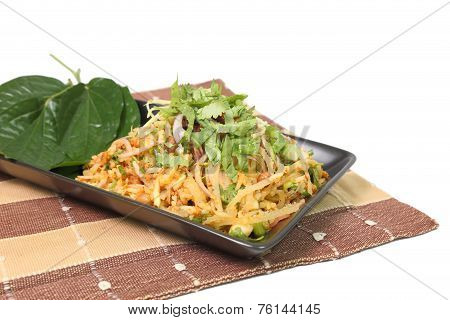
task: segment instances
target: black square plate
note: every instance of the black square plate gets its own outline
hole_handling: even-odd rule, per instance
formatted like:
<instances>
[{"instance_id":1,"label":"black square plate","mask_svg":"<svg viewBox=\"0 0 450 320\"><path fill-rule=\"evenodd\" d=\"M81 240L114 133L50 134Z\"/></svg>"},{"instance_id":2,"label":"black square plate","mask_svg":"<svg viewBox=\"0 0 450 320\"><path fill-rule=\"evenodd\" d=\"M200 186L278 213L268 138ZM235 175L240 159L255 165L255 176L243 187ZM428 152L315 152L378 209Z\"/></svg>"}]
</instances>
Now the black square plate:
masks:
<instances>
[{"instance_id":1,"label":"black square plate","mask_svg":"<svg viewBox=\"0 0 450 320\"><path fill-rule=\"evenodd\" d=\"M324 168L330 175L329 181L322 187L320 191L308 200L305 206L289 218L282 221L273 229L265 239L259 242L251 242L234 238L220 231L183 218L164 210L143 204L117 194L82 183L50 171L45 171L17 161L6 159L0 155L0 170L12 176L26 180L52 190L114 211L124 216L133 218L184 237L219 249L237 256L249 258L262 255L282 240L314 204L318 202L338 179L348 170L357 158L350 152L320 143L296 137L292 137L307 150L312 149L316 160L324 164ZM142 102L138 102L144 120L147 112Z\"/></svg>"}]
</instances>

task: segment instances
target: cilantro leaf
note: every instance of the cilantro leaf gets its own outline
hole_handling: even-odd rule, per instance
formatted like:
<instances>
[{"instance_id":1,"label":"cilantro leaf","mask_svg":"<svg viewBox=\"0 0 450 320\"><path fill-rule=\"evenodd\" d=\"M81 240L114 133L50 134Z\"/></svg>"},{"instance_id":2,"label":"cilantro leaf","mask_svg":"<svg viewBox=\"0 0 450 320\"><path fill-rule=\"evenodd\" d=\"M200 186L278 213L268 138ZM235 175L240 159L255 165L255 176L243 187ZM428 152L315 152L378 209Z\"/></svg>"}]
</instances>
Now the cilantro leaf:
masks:
<instances>
[{"instance_id":1,"label":"cilantro leaf","mask_svg":"<svg viewBox=\"0 0 450 320\"><path fill-rule=\"evenodd\" d=\"M221 96L222 90L222 88L214 79L211 83L210 87L210 91L212 96Z\"/></svg>"},{"instance_id":2,"label":"cilantro leaf","mask_svg":"<svg viewBox=\"0 0 450 320\"><path fill-rule=\"evenodd\" d=\"M218 146L218 137L216 133L214 133L206 140L205 145L205 152L207 155L209 160L214 164L220 162L221 158L221 152Z\"/></svg>"},{"instance_id":3,"label":"cilantro leaf","mask_svg":"<svg viewBox=\"0 0 450 320\"><path fill-rule=\"evenodd\" d=\"M311 179L313 183L318 189L320 188L320 184L319 179L320 179L319 170L318 168L314 168L310 167L308 171L310 175Z\"/></svg>"},{"instance_id":4,"label":"cilantro leaf","mask_svg":"<svg viewBox=\"0 0 450 320\"><path fill-rule=\"evenodd\" d=\"M213 101L213 99L210 95L210 90L208 89L203 88L199 88L197 89L193 89L192 94L192 99L188 100L188 103L192 106L197 107L201 107L205 106L209 104Z\"/></svg>"},{"instance_id":5,"label":"cilantro leaf","mask_svg":"<svg viewBox=\"0 0 450 320\"><path fill-rule=\"evenodd\" d=\"M224 113L228 108L229 110L229 106L227 102L218 100L219 101L214 101L207 105L197 111L197 119L201 120L213 118L215 119L216 118L220 115Z\"/></svg>"},{"instance_id":6,"label":"cilantro leaf","mask_svg":"<svg viewBox=\"0 0 450 320\"><path fill-rule=\"evenodd\" d=\"M258 153L259 153L259 151L261 140L260 138L244 137L240 138L233 139L233 154L234 156L245 155L254 155Z\"/></svg>"},{"instance_id":7,"label":"cilantro leaf","mask_svg":"<svg viewBox=\"0 0 450 320\"><path fill-rule=\"evenodd\" d=\"M181 95L180 88L178 84L178 77L175 82L172 85L170 89L171 89L171 104L174 104L180 101Z\"/></svg>"},{"instance_id":8,"label":"cilantro leaf","mask_svg":"<svg viewBox=\"0 0 450 320\"><path fill-rule=\"evenodd\" d=\"M226 124L222 124L217 127L218 133L232 133L233 135L240 136L245 136L249 134L250 132L256 128L256 118L252 119L251 119L243 121Z\"/></svg>"},{"instance_id":9,"label":"cilantro leaf","mask_svg":"<svg viewBox=\"0 0 450 320\"><path fill-rule=\"evenodd\" d=\"M225 172L230 179L234 182L237 180L237 171L233 164L230 164L225 170Z\"/></svg>"},{"instance_id":10,"label":"cilantro leaf","mask_svg":"<svg viewBox=\"0 0 450 320\"><path fill-rule=\"evenodd\" d=\"M206 140L216 132L216 130L211 127L204 127L198 132L193 132L191 135L191 139L194 143L195 146L199 148L200 147L206 142Z\"/></svg>"},{"instance_id":11,"label":"cilantro leaf","mask_svg":"<svg viewBox=\"0 0 450 320\"><path fill-rule=\"evenodd\" d=\"M234 166L232 156L233 147L233 143L229 136L227 135L226 135L223 142L222 146L222 150L221 165L223 170L224 170L228 177L234 181L237 177L237 172Z\"/></svg>"},{"instance_id":12,"label":"cilantro leaf","mask_svg":"<svg viewBox=\"0 0 450 320\"><path fill-rule=\"evenodd\" d=\"M178 110L182 113L187 120L188 122L188 126L183 136L182 141L186 143L190 140L191 133L192 133L195 121L195 113L194 109L190 106L186 104L182 104L178 106Z\"/></svg>"},{"instance_id":13,"label":"cilantro leaf","mask_svg":"<svg viewBox=\"0 0 450 320\"><path fill-rule=\"evenodd\" d=\"M271 144L273 151L277 154L279 154L282 149L286 146L287 142L285 138L280 131L280 130L273 126L270 125L266 127L266 135L268 138L270 144Z\"/></svg>"},{"instance_id":14,"label":"cilantro leaf","mask_svg":"<svg viewBox=\"0 0 450 320\"><path fill-rule=\"evenodd\" d=\"M245 94L236 94L231 96L230 96L226 98L230 105L232 105L236 104L238 100L242 101L246 99L249 96Z\"/></svg>"},{"instance_id":15,"label":"cilantro leaf","mask_svg":"<svg viewBox=\"0 0 450 320\"><path fill-rule=\"evenodd\" d=\"M231 110L233 114L234 117L239 117L243 114L244 110L245 112L246 106L242 104L241 105L237 105L231 108Z\"/></svg>"},{"instance_id":16,"label":"cilantro leaf","mask_svg":"<svg viewBox=\"0 0 450 320\"><path fill-rule=\"evenodd\" d=\"M280 154L281 158L288 161L293 162L297 161L300 157L300 150L296 143L288 143L282 150Z\"/></svg>"},{"instance_id":17,"label":"cilantro leaf","mask_svg":"<svg viewBox=\"0 0 450 320\"><path fill-rule=\"evenodd\" d=\"M159 167L166 167L171 168L179 166L189 167L189 162L188 158L182 155L175 155L167 153L156 153L156 165Z\"/></svg>"},{"instance_id":18,"label":"cilantro leaf","mask_svg":"<svg viewBox=\"0 0 450 320\"><path fill-rule=\"evenodd\" d=\"M234 123L234 119L233 112L229 109L224 112L224 116L225 124L229 125L233 123Z\"/></svg>"},{"instance_id":19,"label":"cilantro leaf","mask_svg":"<svg viewBox=\"0 0 450 320\"><path fill-rule=\"evenodd\" d=\"M248 156L243 154L237 154L235 156L237 160L237 169L241 171L248 172Z\"/></svg>"}]
</instances>

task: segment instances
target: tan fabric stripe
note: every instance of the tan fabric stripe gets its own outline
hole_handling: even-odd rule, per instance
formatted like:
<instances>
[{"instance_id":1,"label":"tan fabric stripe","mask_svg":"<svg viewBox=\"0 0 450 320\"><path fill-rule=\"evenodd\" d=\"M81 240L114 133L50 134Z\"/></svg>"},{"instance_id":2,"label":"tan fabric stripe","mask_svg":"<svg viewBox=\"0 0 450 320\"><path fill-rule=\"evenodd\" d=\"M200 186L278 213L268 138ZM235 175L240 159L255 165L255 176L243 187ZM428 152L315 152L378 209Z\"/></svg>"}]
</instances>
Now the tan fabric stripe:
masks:
<instances>
[{"instance_id":1,"label":"tan fabric stripe","mask_svg":"<svg viewBox=\"0 0 450 320\"><path fill-rule=\"evenodd\" d=\"M0 255L5 257L4 265L8 273L8 278L13 279L44 272L81 264L88 262L88 258L82 249L83 243L78 240L71 228L76 227L79 233L85 241L93 260L96 260L142 250L160 246L158 242L145 225L135 221L117 218L93 222L79 224L71 227L19 237L0 240ZM166 236L163 241L168 245L187 243L187 240L172 236Z\"/></svg>"},{"instance_id":2,"label":"tan fabric stripe","mask_svg":"<svg viewBox=\"0 0 450 320\"><path fill-rule=\"evenodd\" d=\"M352 204L350 205L361 206L367 204L384 200L391 198L391 196L374 185L354 172L350 171L345 175L345 179L340 179L333 188L334 193L341 197L341 198L345 203L345 199Z\"/></svg>"},{"instance_id":3,"label":"tan fabric stripe","mask_svg":"<svg viewBox=\"0 0 450 320\"><path fill-rule=\"evenodd\" d=\"M321 212L328 210L339 208L345 206L340 202L332 195L329 192L312 208L308 211L307 216L314 215Z\"/></svg>"},{"instance_id":4,"label":"tan fabric stripe","mask_svg":"<svg viewBox=\"0 0 450 320\"><path fill-rule=\"evenodd\" d=\"M311 209L308 213L308 215L312 215L321 212L345 206L360 206L384 200L390 199L392 197L352 171L349 171L333 186L329 193L322 198L320 202Z\"/></svg>"},{"instance_id":5,"label":"tan fabric stripe","mask_svg":"<svg viewBox=\"0 0 450 320\"><path fill-rule=\"evenodd\" d=\"M0 184L0 204L3 204L36 199L51 197L56 196L53 192L39 187L35 185L19 179L9 179L11 180L1 181Z\"/></svg>"}]
</instances>

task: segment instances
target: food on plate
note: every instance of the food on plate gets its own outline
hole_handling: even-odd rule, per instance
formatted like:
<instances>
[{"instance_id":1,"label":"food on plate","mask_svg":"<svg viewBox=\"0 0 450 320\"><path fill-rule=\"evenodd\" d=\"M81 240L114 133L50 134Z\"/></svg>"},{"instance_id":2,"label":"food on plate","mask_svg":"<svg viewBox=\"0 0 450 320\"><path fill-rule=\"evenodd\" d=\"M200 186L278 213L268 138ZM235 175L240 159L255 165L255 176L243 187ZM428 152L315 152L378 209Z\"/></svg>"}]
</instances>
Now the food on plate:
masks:
<instances>
[{"instance_id":1,"label":"food on plate","mask_svg":"<svg viewBox=\"0 0 450 320\"><path fill-rule=\"evenodd\" d=\"M299 210L308 198L315 194L327 182L328 174L313 157L313 152L304 150L292 139L275 126L269 124L257 116L254 110L244 102L247 96L243 94L224 96L219 85L213 82L209 88L194 88L188 84L179 86L177 81L171 86L171 102L148 110L149 121L143 126L133 128L127 135L116 140L104 151L97 154L84 166L83 174L75 178L79 181L122 195L146 204L164 209L183 217L226 232L235 237L255 241L263 239L271 228Z\"/></svg>"}]
</instances>

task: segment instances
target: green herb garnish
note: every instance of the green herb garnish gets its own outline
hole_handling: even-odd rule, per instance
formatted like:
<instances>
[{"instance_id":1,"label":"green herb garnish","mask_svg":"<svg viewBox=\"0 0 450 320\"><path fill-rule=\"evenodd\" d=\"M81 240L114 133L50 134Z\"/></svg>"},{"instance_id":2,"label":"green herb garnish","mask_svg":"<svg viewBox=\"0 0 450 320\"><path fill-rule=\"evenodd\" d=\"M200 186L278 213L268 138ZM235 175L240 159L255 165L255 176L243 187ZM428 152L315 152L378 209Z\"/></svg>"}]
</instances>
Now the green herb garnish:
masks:
<instances>
[{"instance_id":1,"label":"green herb garnish","mask_svg":"<svg viewBox=\"0 0 450 320\"><path fill-rule=\"evenodd\" d=\"M221 199L224 204L228 204L236 195L237 194L236 185L234 184L230 184L227 188L223 189L220 185L220 191Z\"/></svg>"},{"instance_id":2,"label":"green herb garnish","mask_svg":"<svg viewBox=\"0 0 450 320\"><path fill-rule=\"evenodd\" d=\"M189 165L189 161L187 157L183 155L177 155L166 153L156 153L156 165L159 167L171 167L169 168L180 166L188 167Z\"/></svg>"},{"instance_id":3,"label":"green herb garnish","mask_svg":"<svg viewBox=\"0 0 450 320\"><path fill-rule=\"evenodd\" d=\"M120 165L118 166L117 167L122 176L126 176L126 172L124 168Z\"/></svg>"}]
</instances>

